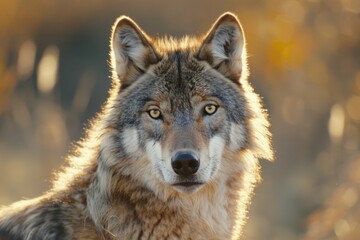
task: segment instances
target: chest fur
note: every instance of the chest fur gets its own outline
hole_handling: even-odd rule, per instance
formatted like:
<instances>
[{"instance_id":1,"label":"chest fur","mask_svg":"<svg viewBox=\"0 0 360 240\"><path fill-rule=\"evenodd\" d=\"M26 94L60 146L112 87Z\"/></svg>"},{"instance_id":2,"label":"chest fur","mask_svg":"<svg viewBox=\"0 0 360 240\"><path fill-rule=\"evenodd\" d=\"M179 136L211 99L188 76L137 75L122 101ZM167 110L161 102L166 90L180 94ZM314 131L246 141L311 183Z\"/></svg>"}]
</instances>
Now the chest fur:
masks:
<instances>
[{"instance_id":1,"label":"chest fur","mask_svg":"<svg viewBox=\"0 0 360 240\"><path fill-rule=\"evenodd\" d=\"M175 198L167 202L161 202L155 199L149 198L145 201L130 203L132 202L118 202L113 212L108 214L108 224L107 228L109 235L115 237L115 239L230 239L234 221L232 219L233 215L230 208L231 204L225 192L218 193L200 194L190 197L182 199Z\"/></svg>"}]
</instances>

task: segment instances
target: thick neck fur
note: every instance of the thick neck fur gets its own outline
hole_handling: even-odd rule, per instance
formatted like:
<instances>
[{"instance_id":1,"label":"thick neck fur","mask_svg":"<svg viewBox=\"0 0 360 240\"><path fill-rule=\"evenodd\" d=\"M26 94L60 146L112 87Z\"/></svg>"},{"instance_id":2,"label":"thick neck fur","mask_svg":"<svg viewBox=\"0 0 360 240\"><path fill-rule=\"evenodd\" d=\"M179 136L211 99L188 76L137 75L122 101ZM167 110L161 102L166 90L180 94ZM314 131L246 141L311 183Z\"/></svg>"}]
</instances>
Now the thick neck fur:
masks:
<instances>
[{"instance_id":1,"label":"thick neck fur","mask_svg":"<svg viewBox=\"0 0 360 240\"><path fill-rule=\"evenodd\" d=\"M213 181L198 192L191 194L181 194L160 183L142 182L123 172L116 172L110 169L102 169L101 161L87 192L88 210L97 227L105 236L117 239L133 239L143 235L145 239L149 239L153 236L157 239L162 236L176 236L177 232L181 233L181 239L231 239L240 236L242 226L246 215L246 211L255 180L253 173L257 171L257 166L243 166L241 171L235 172L229 177L221 181ZM140 228L126 227L129 222L140 225ZM142 228L144 232L134 232L134 229Z\"/></svg>"},{"instance_id":2,"label":"thick neck fur","mask_svg":"<svg viewBox=\"0 0 360 240\"><path fill-rule=\"evenodd\" d=\"M178 193L169 187L153 179L139 178L126 172L131 170L123 167L123 171L118 171L106 166L105 162L111 162L111 159L102 159L111 156L104 153L107 149L103 149L97 170L88 190L88 208L96 226L108 236L113 236L117 238L136 238L142 234L148 239L153 235L157 238L164 235L171 235L180 230L182 239L229 239L240 236L241 230L246 214L247 207L256 178L257 168L257 162L250 153L240 154L244 161L235 166L225 166L220 171L219 175L224 175L218 178L224 180L214 180L198 192L191 194ZM128 221L143 226L144 232L133 232L134 228L124 229Z\"/></svg>"}]
</instances>

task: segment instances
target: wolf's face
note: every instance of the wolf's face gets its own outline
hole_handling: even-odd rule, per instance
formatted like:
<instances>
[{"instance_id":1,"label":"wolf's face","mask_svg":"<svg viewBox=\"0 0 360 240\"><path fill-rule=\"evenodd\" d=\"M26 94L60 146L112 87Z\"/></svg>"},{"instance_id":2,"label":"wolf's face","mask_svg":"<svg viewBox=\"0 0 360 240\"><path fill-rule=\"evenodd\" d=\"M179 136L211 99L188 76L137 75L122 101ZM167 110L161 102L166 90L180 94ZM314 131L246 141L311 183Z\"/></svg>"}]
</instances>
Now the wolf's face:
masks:
<instances>
[{"instance_id":1,"label":"wolf's face","mask_svg":"<svg viewBox=\"0 0 360 240\"><path fill-rule=\"evenodd\" d=\"M244 42L243 34L240 24L234 15L224 14L216 22L203 40L186 38L180 40L168 39L151 39L129 18L123 17L118 20L113 29L111 58L114 71L114 78L122 83L115 108L117 112L115 121L118 127L120 134L121 149L125 157L134 161L147 161L143 166L151 165L151 170L147 174L152 175L162 182L181 192L194 192L217 177L223 161L230 161L225 156L238 153L245 145L247 141L247 117L246 102L239 79L246 73Z\"/></svg>"}]
</instances>

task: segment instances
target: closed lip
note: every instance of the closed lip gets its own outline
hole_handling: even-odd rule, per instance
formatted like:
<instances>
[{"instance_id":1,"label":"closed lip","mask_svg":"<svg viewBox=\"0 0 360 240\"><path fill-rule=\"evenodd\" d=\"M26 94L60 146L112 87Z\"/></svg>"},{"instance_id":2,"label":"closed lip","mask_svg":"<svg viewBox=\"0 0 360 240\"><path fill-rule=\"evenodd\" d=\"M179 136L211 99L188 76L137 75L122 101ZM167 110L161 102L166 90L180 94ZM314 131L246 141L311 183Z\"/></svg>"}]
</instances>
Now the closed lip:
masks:
<instances>
[{"instance_id":1,"label":"closed lip","mask_svg":"<svg viewBox=\"0 0 360 240\"><path fill-rule=\"evenodd\" d=\"M196 186L204 184L200 182L181 182L173 184L173 186L177 186L188 187Z\"/></svg>"}]
</instances>

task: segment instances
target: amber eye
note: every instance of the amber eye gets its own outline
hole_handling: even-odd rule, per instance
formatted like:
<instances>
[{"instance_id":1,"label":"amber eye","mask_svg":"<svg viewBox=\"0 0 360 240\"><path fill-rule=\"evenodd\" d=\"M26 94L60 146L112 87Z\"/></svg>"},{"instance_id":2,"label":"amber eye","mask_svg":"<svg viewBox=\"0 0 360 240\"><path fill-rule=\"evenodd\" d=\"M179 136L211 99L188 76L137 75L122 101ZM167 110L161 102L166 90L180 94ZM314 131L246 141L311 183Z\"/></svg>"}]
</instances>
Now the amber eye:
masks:
<instances>
[{"instance_id":1,"label":"amber eye","mask_svg":"<svg viewBox=\"0 0 360 240\"><path fill-rule=\"evenodd\" d=\"M150 117L154 119L159 119L161 118L161 114L160 110L156 109L151 109L150 111L149 109L149 113L148 111Z\"/></svg>"},{"instance_id":2,"label":"amber eye","mask_svg":"<svg viewBox=\"0 0 360 240\"><path fill-rule=\"evenodd\" d=\"M217 106L216 106L212 104L209 104L205 106L205 113L209 115L211 115L215 113L217 109Z\"/></svg>"}]
</instances>

